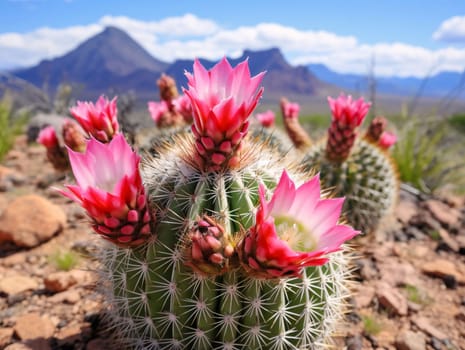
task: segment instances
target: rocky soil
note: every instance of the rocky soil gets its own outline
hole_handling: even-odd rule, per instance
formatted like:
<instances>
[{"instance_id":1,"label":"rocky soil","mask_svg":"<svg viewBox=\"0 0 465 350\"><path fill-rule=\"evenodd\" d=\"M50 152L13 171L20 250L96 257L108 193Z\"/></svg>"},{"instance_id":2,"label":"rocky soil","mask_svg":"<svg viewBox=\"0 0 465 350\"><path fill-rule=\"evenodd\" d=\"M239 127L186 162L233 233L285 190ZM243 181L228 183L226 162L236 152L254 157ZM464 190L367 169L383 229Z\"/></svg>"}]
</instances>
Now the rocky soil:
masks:
<instances>
[{"instance_id":1,"label":"rocky soil","mask_svg":"<svg viewBox=\"0 0 465 350\"><path fill-rule=\"evenodd\" d=\"M96 238L92 235L83 212L79 207L61 196L52 187L61 187L66 180L64 175L56 173L46 159L44 149L39 145L27 145L24 138L20 138L0 166L0 349L15 350L83 349L102 350L109 349L105 328L102 298L96 291L95 262L87 254ZM416 195L404 190L393 215L386 220L376 234L358 238L353 244L358 257L354 261L354 296L350 301L347 322L335 344L335 349L354 349L440 350L465 349L465 197L447 195L437 198ZM62 269L67 266L56 257L60 252L81 254L78 263L67 272Z\"/></svg>"}]
</instances>

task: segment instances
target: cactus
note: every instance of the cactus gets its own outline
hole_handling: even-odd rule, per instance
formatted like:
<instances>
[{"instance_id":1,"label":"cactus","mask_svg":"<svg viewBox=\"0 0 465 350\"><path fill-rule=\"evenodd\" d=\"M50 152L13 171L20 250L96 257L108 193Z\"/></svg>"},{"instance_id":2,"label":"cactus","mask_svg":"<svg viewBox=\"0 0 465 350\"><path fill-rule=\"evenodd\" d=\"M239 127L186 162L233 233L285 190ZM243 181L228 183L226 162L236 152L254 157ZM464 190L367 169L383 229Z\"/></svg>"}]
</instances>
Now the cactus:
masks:
<instances>
[{"instance_id":1,"label":"cactus","mask_svg":"<svg viewBox=\"0 0 465 350\"><path fill-rule=\"evenodd\" d=\"M398 179L395 165L386 150L392 143L391 135L384 131L386 124L385 119L375 118L363 137L359 137L357 127L361 125L369 109L369 104L360 99L354 102L350 96L341 96L337 99L328 98L333 116L332 123L328 131L328 136L311 147L307 150L302 162L305 169L313 168L318 170L325 186L333 188L336 194L345 196L346 200L344 208L348 222L355 228L365 233L373 232L377 227L381 219L388 214L393 207L398 195ZM382 141L385 135L391 139Z\"/></svg>"},{"instance_id":2,"label":"cactus","mask_svg":"<svg viewBox=\"0 0 465 350\"><path fill-rule=\"evenodd\" d=\"M342 198L327 198L329 194L321 190L318 176L310 177L308 172L301 172L265 142L247 136L250 116L263 91L259 87L263 73L251 78L246 60L233 69L225 58L208 71L196 59L193 74L187 73L189 89L184 91L190 99L195 113L192 133L181 133L140 160L140 181L136 172L139 156L121 143L123 138L117 135L107 145L91 139L84 155L71 152L70 159L78 184L61 192L87 209L94 230L108 241L101 250L102 283L109 305L109 318L120 347L132 349L322 349L329 343L341 317L348 291L348 259L343 243L359 233L350 227L338 223L343 203Z\"/></svg>"}]
</instances>

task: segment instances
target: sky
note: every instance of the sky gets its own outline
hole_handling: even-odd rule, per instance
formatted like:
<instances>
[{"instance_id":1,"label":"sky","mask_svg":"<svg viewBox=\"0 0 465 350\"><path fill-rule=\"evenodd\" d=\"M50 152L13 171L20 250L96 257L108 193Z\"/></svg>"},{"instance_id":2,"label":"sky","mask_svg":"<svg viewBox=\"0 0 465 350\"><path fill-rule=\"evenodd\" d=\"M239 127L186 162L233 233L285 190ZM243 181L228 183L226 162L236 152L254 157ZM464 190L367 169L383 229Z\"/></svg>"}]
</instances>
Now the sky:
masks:
<instances>
[{"instance_id":1,"label":"sky","mask_svg":"<svg viewBox=\"0 0 465 350\"><path fill-rule=\"evenodd\" d=\"M107 26L112 25L123 29L156 58L168 62L181 58L206 58L214 60L224 56L239 57L244 49L259 50L278 46L291 64L322 63L334 71L345 73L367 74L372 68L377 76L424 77L440 71L462 72L465 68L465 1L461 0L285 0L249 0L223 1L201 0L174 0L168 1L144 0L0 0L0 70L31 66L43 60L60 56L75 48L78 44L103 30Z\"/></svg>"}]
</instances>

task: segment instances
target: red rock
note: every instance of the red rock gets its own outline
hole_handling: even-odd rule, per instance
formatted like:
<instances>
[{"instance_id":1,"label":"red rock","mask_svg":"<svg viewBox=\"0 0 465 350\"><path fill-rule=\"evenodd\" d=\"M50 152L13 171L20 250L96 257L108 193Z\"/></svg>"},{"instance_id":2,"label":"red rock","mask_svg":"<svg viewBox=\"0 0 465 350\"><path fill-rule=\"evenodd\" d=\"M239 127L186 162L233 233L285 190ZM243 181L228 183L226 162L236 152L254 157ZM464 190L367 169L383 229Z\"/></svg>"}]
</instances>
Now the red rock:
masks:
<instances>
[{"instance_id":1,"label":"red rock","mask_svg":"<svg viewBox=\"0 0 465 350\"><path fill-rule=\"evenodd\" d=\"M430 212L436 220L449 227L456 227L459 223L460 217L460 213L457 209L449 207L449 206L442 202L437 200L432 199L426 201L425 204L426 207Z\"/></svg>"},{"instance_id":2,"label":"red rock","mask_svg":"<svg viewBox=\"0 0 465 350\"><path fill-rule=\"evenodd\" d=\"M111 350L115 349L113 345L107 340L102 339L100 338L96 338L98 339L94 339L89 342L86 347L86 350Z\"/></svg>"},{"instance_id":3,"label":"red rock","mask_svg":"<svg viewBox=\"0 0 465 350\"><path fill-rule=\"evenodd\" d=\"M360 285L357 292L354 296L356 304L358 308L364 308L369 306L374 297L375 293L375 288L371 286Z\"/></svg>"},{"instance_id":4,"label":"red rock","mask_svg":"<svg viewBox=\"0 0 465 350\"><path fill-rule=\"evenodd\" d=\"M411 219L416 215L418 214L418 208L416 204L409 200L402 200L396 205L395 212L395 217L403 224L408 224Z\"/></svg>"},{"instance_id":5,"label":"red rock","mask_svg":"<svg viewBox=\"0 0 465 350\"><path fill-rule=\"evenodd\" d=\"M379 303L387 309L399 316L403 316L407 315L408 311L408 307L407 300L397 289L393 288L386 283L380 282L377 286L376 295L378 299Z\"/></svg>"},{"instance_id":6,"label":"red rock","mask_svg":"<svg viewBox=\"0 0 465 350\"><path fill-rule=\"evenodd\" d=\"M66 345L72 345L77 342L82 341L84 337L89 337L91 332L89 325L78 325L77 324L73 325L67 326L59 330L55 337L57 341L59 347L63 347Z\"/></svg>"},{"instance_id":7,"label":"red rock","mask_svg":"<svg viewBox=\"0 0 465 350\"><path fill-rule=\"evenodd\" d=\"M420 332L415 332L408 330L400 332L401 333L397 337L395 342L397 350L426 350L426 342L425 335Z\"/></svg>"},{"instance_id":8,"label":"red rock","mask_svg":"<svg viewBox=\"0 0 465 350\"><path fill-rule=\"evenodd\" d=\"M459 244L456 240L451 237L447 231L441 228L441 229L438 230L438 233L442 241L453 251L457 253L458 252L460 248Z\"/></svg>"},{"instance_id":9,"label":"red rock","mask_svg":"<svg viewBox=\"0 0 465 350\"><path fill-rule=\"evenodd\" d=\"M14 170L4 166L0 165L0 190L7 190L11 187L15 185L20 185L24 183L25 181L25 177L21 174Z\"/></svg>"},{"instance_id":10,"label":"red rock","mask_svg":"<svg viewBox=\"0 0 465 350\"><path fill-rule=\"evenodd\" d=\"M429 320L424 317L414 317L413 319L412 317L412 322L422 331L440 340L444 340L448 338L447 335L432 325Z\"/></svg>"},{"instance_id":11,"label":"red rock","mask_svg":"<svg viewBox=\"0 0 465 350\"><path fill-rule=\"evenodd\" d=\"M52 292L62 292L79 283L72 273L63 271L59 272L52 273L44 278L44 284L46 289Z\"/></svg>"},{"instance_id":12,"label":"red rock","mask_svg":"<svg viewBox=\"0 0 465 350\"><path fill-rule=\"evenodd\" d=\"M6 241L10 241L21 247L34 247L49 239L64 228L66 224L66 215L62 209L48 200L38 195L26 195L17 198L9 204L0 217L0 243Z\"/></svg>"},{"instance_id":13,"label":"red rock","mask_svg":"<svg viewBox=\"0 0 465 350\"><path fill-rule=\"evenodd\" d=\"M39 338L50 338L54 333L55 327L49 317L45 316L41 316L37 313L31 313L19 317L16 319L16 323L14 327L15 332L19 339L24 340L34 339Z\"/></svg>"},{"instance_id":14,"label":"red rock","mask_svg":"<svg viewBox=\"0 0 465 350\"><path fill-rule=\"evenodd\" d=\"M26 254L28 253L22 252L18 252L20 253L11 254L11 255L4 258L2 260L3 265L9 267L20 264L24 263L26 260Z\"/></svg>"},{"instance_id":15,"label":"red rock","mask_svg":"<svg viewBox=\"0 0 465 350\"><path fill-rule=\"evenodd\" d=\"M457 265L460 264L459 262L453 263L447 260L441 259L436 259L429 262L424 263L421 267L422 272L430 276L442 278L449 275L455 278L459 284L465 284L465 276L457 269Z\"/></svg>"},{"instance_id":16,"label":"red rock","mask_svg":"<svg viewBox=\"0 0 465 350\"><path fill-rule=\"evenodd\" d=\"M62 303L64 302L70 304L74 304L78 302L81 298L81 295L79 291L74 289L70 289L72 290L67 290L53 295L46 300L53 304L58 303Z\"/></svg>"},{"instance_id":17,"label":"red rock","mask_svg":"<svg viewBox=\"0 0 465 350\"><path fill-rule=\"evenodd\" d=\"M387 283L392 286L404 285L411 284L417 284L418 279L418 274L413 265L407 262L392 261L392 259L386 262L378 264L378 268L380 272L381 278L382 281Z\"/></svg>"},{"instance_id":18,"label":"red rock","mask_svg":"<svg viewBox=\"0 0 465 350\"><path fill-rule=\"evenodd\" d=\"M15 329L7 327L9 328L0 328L0 348L4 348L6 345L10 343Z\"/></svg>"},{"instance_id":19,"label":"red rock","mask_svg":"<svg viewBox=\"0 0 465 350\"><path fill-rule=\"evenodd\" d=\"M33 339L29 340L19 343L12 344L5 348L5 350L50 350L52 349L50 345L48 340L43 338L36 338L38 339Z\"/></svg>"},{"instance_id":20,"label":"red rock","mask_svg":"<svg viewBox=\"0 0 465 350\"><path fill-rule=\"evenodd\" d=\"M0 291L8 295L14 295L22 293L28 290L34 290L38 288L38 282L34 279L27 276L17 275L5 277L0 279Z\"/></svg>"}]
</instances>

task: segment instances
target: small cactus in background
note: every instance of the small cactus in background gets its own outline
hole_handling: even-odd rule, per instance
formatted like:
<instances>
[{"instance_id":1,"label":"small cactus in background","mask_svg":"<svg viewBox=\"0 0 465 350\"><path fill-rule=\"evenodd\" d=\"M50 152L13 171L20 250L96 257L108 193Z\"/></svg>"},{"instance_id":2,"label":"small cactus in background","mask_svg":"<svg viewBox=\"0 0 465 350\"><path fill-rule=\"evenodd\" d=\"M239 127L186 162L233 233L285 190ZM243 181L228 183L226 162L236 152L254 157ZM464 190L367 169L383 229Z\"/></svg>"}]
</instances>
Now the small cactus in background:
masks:
<instances>
[{"instance_id":1,"label":"small cactus in background","mask_svg":"<svg viewBox=\"0 0 465 350\"><path fill-rule=\"evenodd\" d=\"M73 121L69 119L65 119L62 124L61 129L61 137L59 138L54 127L52 126L48 126L41 130L36 141L43 145L46 149L47 158L52 164L55 169L59 171L67 171L70 169L70 165L66 148L79 152L83 152L86 147L86 142L81 128Z\"/></svg>"},{"instance_id":2,"label":"small cactus in background","mask_svg":"<svg viewBox=\"0 0 465 350\"><path fill-rule=\"evenodd\" d=\"M95 231L113 244L104 245L101 254L103 269L102 285L108 297L110 320L122 347L142 349L325 349L337 325L347 296L348 263L343 243L359 233L350 227L339 223L343 198L330 198L320 188L319 178L299 171L266 142L248 137L249 119L264 89L260 88L263 73L251 78L247 60L232 68L225 58L208 71L196 59L193 74L187 73L189 89L184 92L190 99L194 114L192 133L178 133L173 140L140 160L131 150L120 134L107 144L91 139L84 154L70 153L77 184L62 192L86 208Z\"/></svg>"},{"instance_id":3,"label":"small cactus in background","mask_svg":"<svg viewBox=\"0 0 465 350\"><path fill-rule=\"evenodd\" d=\"M190 106L190 101L188 97L184 95L180 96L177 89L175 80L171 77L163 73L157 83L160 93L160 102L156 102L152 101L148 102L148 109L153 120L158 128L164 128L179 127L192 122L192 110Z\"/></svg>"},{"instance_id":4,"label":"small cactus in background","mask_svg":"<svg viewBox=\"0 0 465 350\"><path fill-rule=\"evenodd\" d=\"M358 130L368 112L370 105L361 98L355 101L349 96L342 95L336 99L328 98L329 103L332 114L332 120L327 137L308 149L302 161L302 165L307 169L313 168L318 171L325 186L334 189L336 195L345 196L346 198L344 209L349 223L355 228L365 233L369 233L375 230L381 220L392 208L397 198L398 188L397 172L393 162L385 150L381 139L382 135L390 136L384 130L387 122L381 118L375 118L368 129L365 135L361 136Z\"/></svg>"},{"instance_id":5,"label":"small cactus in background","mask_svg":"<svg viewBox=\"0 0 465 350\"><path fill-rule=\"evenodd\" d=\"M294 102L293 103L289 102L286 98L282 98L280 103L283 120L286 131L295 148L299 150L304 150L311 146L312 142L308 134L299 123L298 118L300 110L299 104Z\"/></svg>"}]
</instances>

